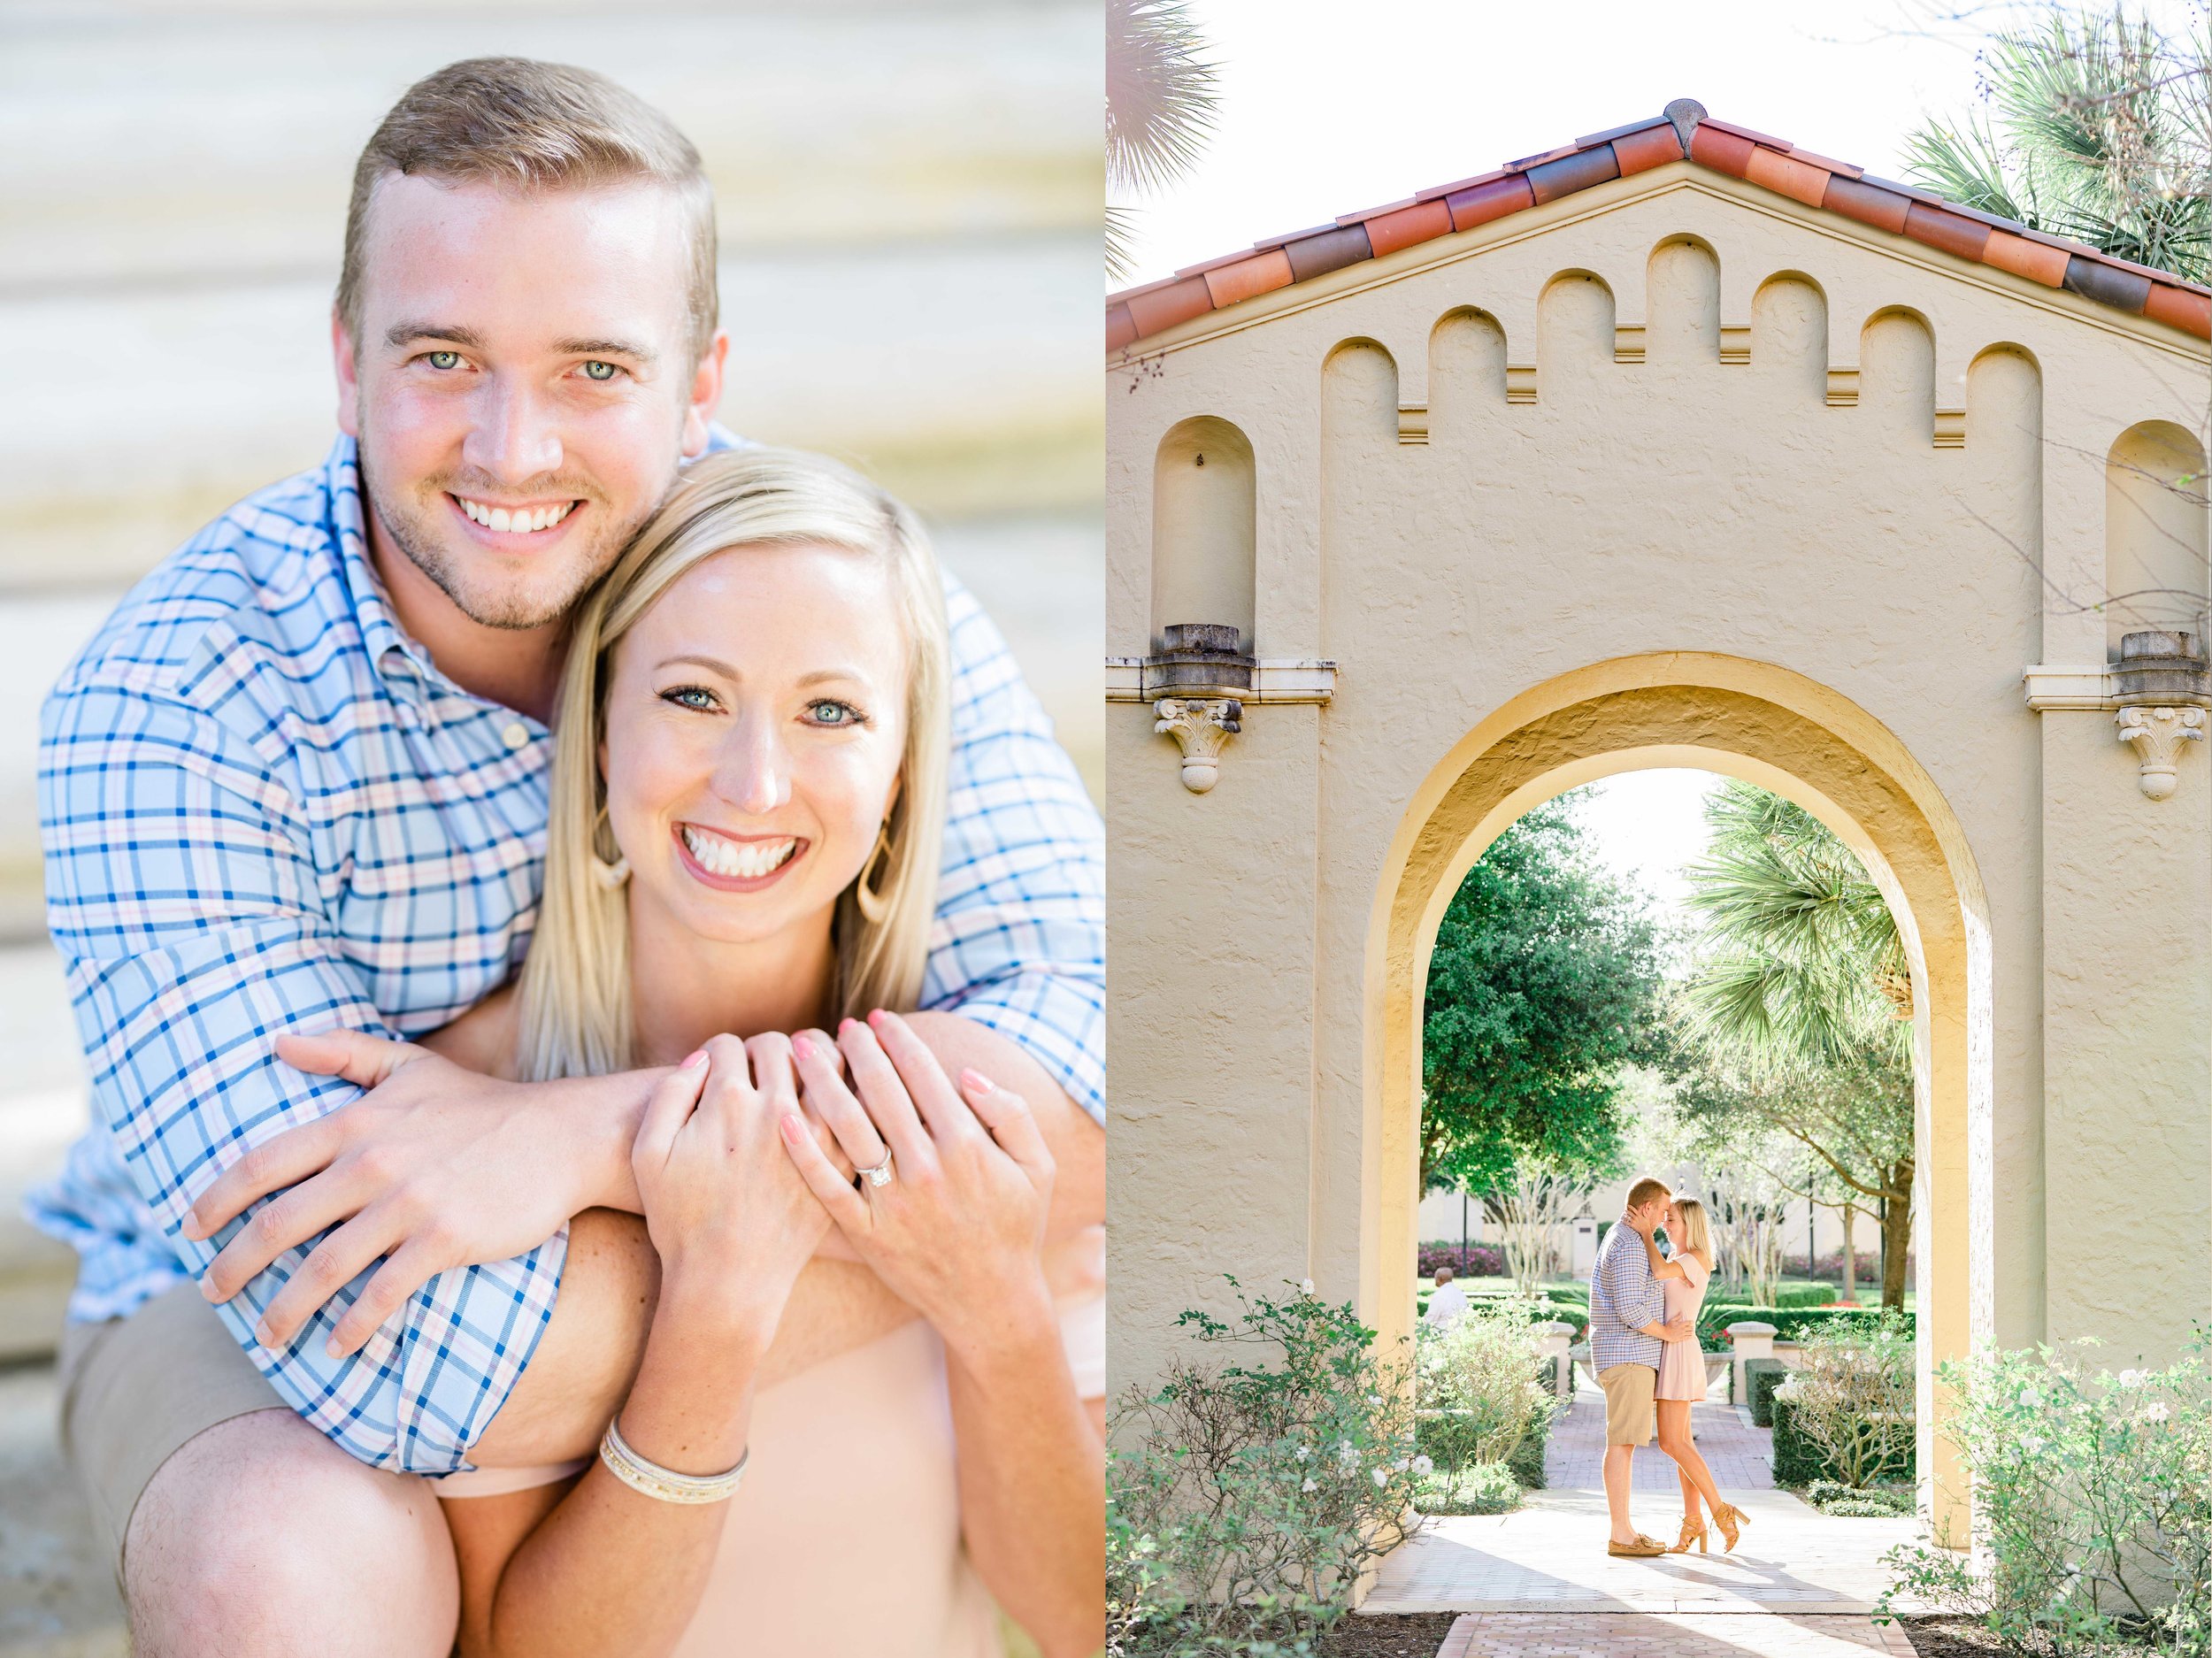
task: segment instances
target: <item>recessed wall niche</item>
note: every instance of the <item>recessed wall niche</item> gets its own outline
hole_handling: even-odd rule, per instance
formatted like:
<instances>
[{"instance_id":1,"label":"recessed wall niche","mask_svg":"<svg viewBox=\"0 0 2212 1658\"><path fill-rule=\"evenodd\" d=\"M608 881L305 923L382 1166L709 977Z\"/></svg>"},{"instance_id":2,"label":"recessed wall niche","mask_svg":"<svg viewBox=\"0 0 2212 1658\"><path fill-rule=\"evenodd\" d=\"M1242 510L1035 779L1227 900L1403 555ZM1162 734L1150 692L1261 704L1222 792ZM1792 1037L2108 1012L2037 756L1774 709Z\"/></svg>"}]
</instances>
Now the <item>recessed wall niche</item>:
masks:
<instances>
[{"instance_id":1,"label":"recessed wall niche","mask_svg":"<svg viewBox=\"0 0 2212 1658\"><path fill-rule=\"evenodd\" d=\"M1165 626L1190 623L1228 624L1239 628L1243 650L1252 650L1256 610L1256 469L1252 446L1239 427L1216 417L1198 417L1179 422L1165 434L1156 453L1150 620L1153 648L1160 649Z\"/></svg>"}]
</instances>

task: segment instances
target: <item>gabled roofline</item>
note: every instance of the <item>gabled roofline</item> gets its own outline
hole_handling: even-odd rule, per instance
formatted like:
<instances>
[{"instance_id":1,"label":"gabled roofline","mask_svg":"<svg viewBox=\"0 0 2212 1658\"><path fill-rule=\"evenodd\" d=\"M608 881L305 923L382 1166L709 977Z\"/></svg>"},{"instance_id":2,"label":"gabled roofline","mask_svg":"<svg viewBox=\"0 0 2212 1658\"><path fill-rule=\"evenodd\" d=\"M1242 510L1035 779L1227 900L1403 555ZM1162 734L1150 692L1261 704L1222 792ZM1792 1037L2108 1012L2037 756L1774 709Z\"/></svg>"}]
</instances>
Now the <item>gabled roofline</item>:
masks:
<instances>
[{"instance_id":1,"label":"gabled roofline","mask_svg":"<svg viewBox=\"0 0 2212 1658\"><path fill-rule=\"evenodd\" d=\"M1404 200L1343 215L1333 222L1258 241L1251 248L1182 268L1174 276L1109 296L1106 313L1107 349L1114 352L1206 313L1364 261L1495 220L1598 184L1684 159L1795 200L2133 315L2146 316L2201 339L2212 339L2212 289L1883 179L1767 134L1712 119L1694 100L1678 99L1660 116L1594 134L1474 177L1419 191Z\"/></svg>"}]
</instances>

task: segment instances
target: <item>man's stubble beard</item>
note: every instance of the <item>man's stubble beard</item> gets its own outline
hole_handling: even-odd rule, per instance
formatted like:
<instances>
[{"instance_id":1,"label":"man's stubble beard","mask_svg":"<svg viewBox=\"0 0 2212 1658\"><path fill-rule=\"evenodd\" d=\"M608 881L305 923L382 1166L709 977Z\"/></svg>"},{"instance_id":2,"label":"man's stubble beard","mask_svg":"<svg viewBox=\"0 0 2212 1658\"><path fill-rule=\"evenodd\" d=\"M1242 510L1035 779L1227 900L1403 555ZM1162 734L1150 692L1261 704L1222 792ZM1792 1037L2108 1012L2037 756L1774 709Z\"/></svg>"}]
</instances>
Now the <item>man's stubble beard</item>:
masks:
<instances>
[{"instance_id":1,"label":"man's stubble beard","mask_svg":"<svg viewBox=\"0 0 2212 1658\"><path fill-rule=\"evenodd\" d=\"M640 510L630 522L596 524L588 545L565 552L565 579L549 594L496 583L488 593L472 584L459 561L454 557L423 513L402 505L384 491L363 456L359 470L370 511L390 541L471 620L484 627L524 632L559 622L608 570L651 515L656 502ZM595 520L608 514L604 502L595 495L568 492L594 510Z\"/></svg>"}]
</instances>

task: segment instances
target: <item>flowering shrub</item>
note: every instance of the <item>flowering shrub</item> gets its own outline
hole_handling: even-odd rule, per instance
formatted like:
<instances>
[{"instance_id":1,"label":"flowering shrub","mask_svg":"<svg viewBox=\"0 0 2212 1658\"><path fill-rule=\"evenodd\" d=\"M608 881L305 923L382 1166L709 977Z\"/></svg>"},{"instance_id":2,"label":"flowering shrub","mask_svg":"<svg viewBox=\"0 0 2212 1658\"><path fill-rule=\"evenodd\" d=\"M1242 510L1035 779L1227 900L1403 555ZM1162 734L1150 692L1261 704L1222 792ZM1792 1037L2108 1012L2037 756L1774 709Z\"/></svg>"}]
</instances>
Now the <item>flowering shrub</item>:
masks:
<instances>
[{"instance_id":1,"label":"flowering shrub","mask_svg":"<svg viewBox=\"0 0 2212 1658\"><path fill-rule=\"evenodd\" d=\"M1417 1273L1423 1278L1432 1278L1439 1266L1449 1266L1460 1277L1504 1277L1506 1272L1502 1253L1497 1247L1486 1244L1470 1244L1463 1247L1459 1243L1432 1242L1420 1244L1417 1253Z\"/></svg>"},{"instance_id":2,"label":"flowering shrub","mask_svg":"<svg viewBox=\"0 0 2212 1658\"><path fill-rule=\"evenodd\" d=\"M1346 1615L1358 1577L1419 1524L1410 1501L1433 1464L1415 1446L1402 1372L1377 1359L1372 1336L1348 1307L1319 1301L1309 1284L1282 1300L1237 1293L1242 1311L1233 1324L1192 1310L1177 1321L1203 1343L1261 1349L1253 1362L1176 1360L1157 1392L1125 1394L1110 1424L1118 1450L1110 1455L1107 1585L1110 1653L1117 1658L1173 1658L1219 1651L1280 1656L1310 1652L1310 1639Z\"/></svg>"},{"instance_id":3,"label":"flowering shrub","mask_svg":"<svg viewBox=\"0 0 2212 1658\"><path fill-rule=\"evenodd\" d=\"M1955 1391L1956 1409L1947 1431L1971 1481L1978 1560L1985 1555L1985 1571L1948 1552L1903 1547L1886 1557L1899 1574L1882 1603L1901 1593L1950 1611L1975 1614L2014 1651L2049 1656L2100 1653L2131 1640L2180 1655L2212 1651L2212 1390L2201 1334L2189 1355L2166 1370L2091 1371L2078 1347L2000 1352L1939 1366L1939 1378Z\"/></svg>"},{"instance_id":4,"label":"flowering shrub","mask_svg":"<svg viewBox=\"0 0 2212 1658\"><path fill-rule=\"evenodd\" d=\"M1916 1386L1914 1339L1901 1321L1886 1317L1870 1328L1827 1329L1809 1336L1801 1347L1800 1366L1776 1395L1787 1400L1791 1425L1835 1479L1855 1490L1864 1489L1886 1474L1912 1471L1914 1455Z\"/></svg>"},{"instance_id":5,"label":"flowering shrub","mask_svg":"<svg viewBox=\"0 0 2212 1658\"><path fill-rule=\"evenodd\" d=\"M1530 1302L1502 1299L1475 1304L1443 1331L1423 1331L1417 1350L1416 1372L1420 1445L1438 1463L1438 1475L1419 1502L1425 1513L1500 1512L1518 1503L1519 1486L1504 1467L1532 1435L1542 1439L1555 1405L1554 1393L1536 1378L1540 1355ZM1496 1507L1508 1493L1498 1487L1501 1474L1510 1489L1509 1500ZM1492 1506L1463 1508L1463 1500ZM1463 1494L1461 1477L1472 1477Z\"/></svg>"}]
</instances>

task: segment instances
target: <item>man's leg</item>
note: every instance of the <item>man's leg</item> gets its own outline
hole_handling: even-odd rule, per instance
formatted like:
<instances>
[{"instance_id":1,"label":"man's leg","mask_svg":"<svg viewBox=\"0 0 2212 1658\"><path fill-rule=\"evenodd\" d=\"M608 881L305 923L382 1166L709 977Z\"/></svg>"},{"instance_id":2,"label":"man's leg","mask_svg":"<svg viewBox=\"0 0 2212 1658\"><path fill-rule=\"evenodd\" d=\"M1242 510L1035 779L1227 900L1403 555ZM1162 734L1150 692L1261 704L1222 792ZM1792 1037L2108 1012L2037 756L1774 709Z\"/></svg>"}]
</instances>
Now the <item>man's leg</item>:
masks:
<instances>
[{"instance_id":1,"label":"man's leg","mask_svg":"<svg viewBox=\"0 0 2212 1658\"><path fill-rule=\"evenodd\" d=\"M356 1461L284 1408L234 1417L196 1435L165 1462L140 1497L127 1531L122 1573L135 1658L288 1658L309 1651L335 1658L446 1658L457 1630L458 1587L451 1542L435 1497L423 1479L380 1472Z\"/></svg>"},{"instance_id":2,"label":"man's leg","mask_svg":"<svg viewBox=\"0 0 2212 1658\"><path fill-rule=\"evenodd\" d=\"M1634 1542L1638 1534L1631 1523L1630 1497L1632 1477L1633 1446L1608 1444L1602 1463L1602 1479L1609 1508L1611 1541L1624 1545Z\"/></svg>"}]
</instances>

